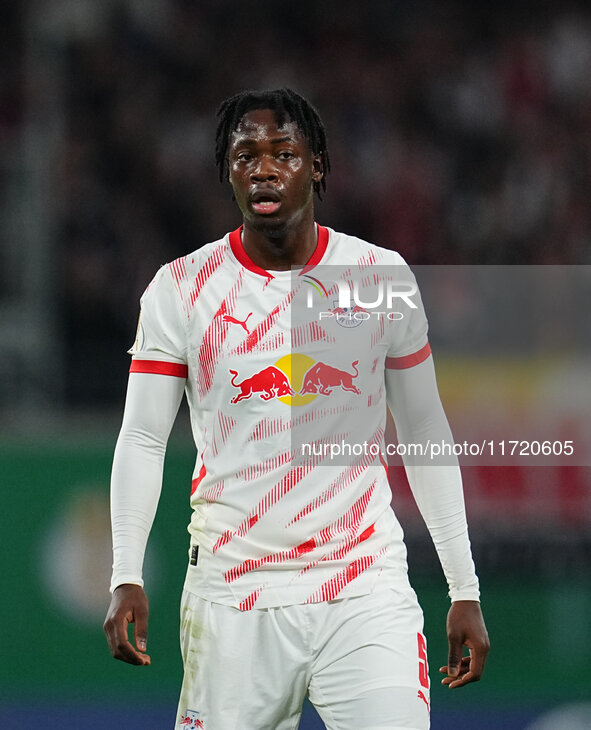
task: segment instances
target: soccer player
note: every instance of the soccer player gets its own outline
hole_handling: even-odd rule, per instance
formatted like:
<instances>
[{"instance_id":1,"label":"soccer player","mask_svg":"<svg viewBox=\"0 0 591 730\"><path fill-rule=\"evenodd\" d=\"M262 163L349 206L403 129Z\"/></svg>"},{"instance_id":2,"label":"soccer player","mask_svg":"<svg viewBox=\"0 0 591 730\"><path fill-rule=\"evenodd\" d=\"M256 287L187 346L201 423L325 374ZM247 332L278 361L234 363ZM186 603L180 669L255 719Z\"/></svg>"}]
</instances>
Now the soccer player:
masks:
<instances>
[{"instance_id":1,"label":"soccer player","mask_svg":"<svg viewBox=\"0 0 591 730\"><path fill-rule=\"evenodd\" d=\"M242 227L161 268L144 294L132 359L123 422L114 457L111 492L114 557L112 600L104 626L113 657L138 666L151 664L146 651L148 604L141 577L144 552L159 498L166 443L184 392L188 401L198 457L192 483L189 558L181 608L181 643L184 671L176 728L284 730L297 728L306 692L329 730L429 728L429 681L422 613L409 582L401 528L391 508L384 438L387 406L394 416L399 442L421 445L452 440L437 390L424 313L412 274L400 317L378 316L368 308L343 302L329 272L369 280L372 272L403 271L406 265L398 254L316 224L313 197L325 190L330 167L324 127L314 107L289 88L273 91L241 93L223 102L218 112L216 157L221 179L229 181L243 217ZM480 679L489 647L467 529L458 462L408 459L404 462L411 488L434 541L448 584L452 603L447 618L449 653L443 683L454 689ZM361 434L365 446L344 459L333 459L332 447L352 441ZM325 297L320 313L297 304L312 286ZM134 642L128 639L128 624L135 623Z\"/></svg>"}]
</instances>

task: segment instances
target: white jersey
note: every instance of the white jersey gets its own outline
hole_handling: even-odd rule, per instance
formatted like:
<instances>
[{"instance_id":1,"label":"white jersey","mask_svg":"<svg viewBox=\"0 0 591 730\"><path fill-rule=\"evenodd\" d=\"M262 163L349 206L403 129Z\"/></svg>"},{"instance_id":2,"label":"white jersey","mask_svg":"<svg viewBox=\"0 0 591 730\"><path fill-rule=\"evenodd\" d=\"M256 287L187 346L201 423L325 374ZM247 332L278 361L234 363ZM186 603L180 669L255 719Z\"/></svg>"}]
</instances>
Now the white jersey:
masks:
<instances>
[{"instance_id":1,"label":"white jersey","mask_svg":"<svg viewBox=\"0 0 591 730\"><path fill-rule=\"evenodd\" d=\"M331 277L331 266L350 278L376 267L404 266L404 260L396 253L318 225L318 247L307 265L298 272L267 272L252 262L242 246L240 229L161 268L143 296L138 335L132 350L132 372L158 373L185 378L193 435L198 452L191 492L191 546L199 546L197 564L188 572L187 589L208 600L247 609L321 601L368 593L407 575L406 553L399 524L393 512L384 451L386 412L384 369L411 367L428 358L427 323L415 285L412 305L392 319L368 304L346 306ZM349 452L335 459L332 444L349 445Z\"/></svg>"}]
</instances>

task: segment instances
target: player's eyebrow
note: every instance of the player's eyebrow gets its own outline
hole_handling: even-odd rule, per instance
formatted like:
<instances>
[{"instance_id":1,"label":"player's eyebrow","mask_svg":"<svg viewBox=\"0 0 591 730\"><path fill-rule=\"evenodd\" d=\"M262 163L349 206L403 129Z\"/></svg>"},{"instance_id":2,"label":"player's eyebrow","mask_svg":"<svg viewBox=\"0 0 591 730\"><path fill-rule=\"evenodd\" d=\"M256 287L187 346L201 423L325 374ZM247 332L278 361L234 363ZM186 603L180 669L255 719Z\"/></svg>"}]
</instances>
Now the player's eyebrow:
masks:
<instances>
[{"instance_id":1,"label":"player's eyebrow","mask_svg":"<svg viewBox=\"0 0 591 730\"><path fill-rule=\"evenodd\" d=\"M259 140L252 138L244 137L244 138L237 136L232 144L234 145L238 144L243 145L253 145L258 144ZM287 142L295 143L296 141L291 135L287 135L285 136L271 139L268 141L272 144L279 144Z\"/></svg>"}]
</instances>

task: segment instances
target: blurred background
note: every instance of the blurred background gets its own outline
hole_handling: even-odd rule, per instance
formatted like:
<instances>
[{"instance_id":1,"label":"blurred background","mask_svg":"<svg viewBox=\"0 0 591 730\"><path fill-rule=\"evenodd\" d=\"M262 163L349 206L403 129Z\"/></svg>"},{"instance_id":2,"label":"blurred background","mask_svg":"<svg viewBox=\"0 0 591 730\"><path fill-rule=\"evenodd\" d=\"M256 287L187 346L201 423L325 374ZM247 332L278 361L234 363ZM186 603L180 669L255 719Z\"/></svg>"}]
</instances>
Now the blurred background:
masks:
<instances>
[{"instance_id":1,"label":"blurred background","mask_svg":"<svg viewBox=\"0 0 591 730\"><path fill-rule=\"evenodd\" d=\"M591 267L591 9L587 2L477 2L382 0L304 0L283 6L260 0L3 0L0 7L0 476L3 488L0 623L0 727L5 728L172 728L181 673L177 613L185 565L188 500L193 454L184 410L170 440L162 502L147 555L147 578L151 600L150 670L123 666L109 658L101 627L109 598L110 548L108 494L110 462L119 426L140 295L160 265L221 236L241 223L227 184L219 184L213 158L216 106L242 88L291 86L314 102L326 123L333 169L317 217L321 223L400 251L417 273L430 319L442 396L458 439L531 439L542 423L553 440L574 440L574 459L481 459L465 465L466 503L493 649L484 681L458 694L440 688L436 671L446 660L444 620L448 602L444 580L399 468L391 470L395 505L406 531L412 580L424 607L430 648L434 730L456 727L460 720L480 729L577 730L591 727L591 478L589 446ZM322 727L307 704L301 730Z\"/></svg>"}]
</instances>

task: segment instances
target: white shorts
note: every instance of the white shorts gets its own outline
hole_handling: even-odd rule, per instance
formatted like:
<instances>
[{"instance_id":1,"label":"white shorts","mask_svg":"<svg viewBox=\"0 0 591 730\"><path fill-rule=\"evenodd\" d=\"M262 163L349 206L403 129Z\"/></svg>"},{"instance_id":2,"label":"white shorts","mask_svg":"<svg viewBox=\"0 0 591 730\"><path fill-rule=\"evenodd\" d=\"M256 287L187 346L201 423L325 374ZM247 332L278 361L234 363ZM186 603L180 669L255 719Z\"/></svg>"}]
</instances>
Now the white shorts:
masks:
<instances>
[{"instance_id":1,"label":"white shorts","mask_svg":"<svg viewBox=\"0 0 591 730\"><path fill-rule=\"evenodd\" d=\"M427 730L429 726L429 684L422 612L411 587L396 590L390 588L367 595L321 603L244 611L207 601L187 591L183 592L181 608L181 647L184 664L184 675L175 730L297 730L306 693L329 730Z\"/></svg>"}]
</instances>

